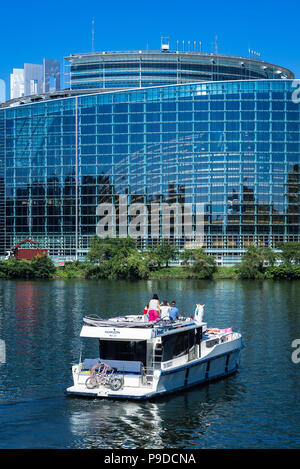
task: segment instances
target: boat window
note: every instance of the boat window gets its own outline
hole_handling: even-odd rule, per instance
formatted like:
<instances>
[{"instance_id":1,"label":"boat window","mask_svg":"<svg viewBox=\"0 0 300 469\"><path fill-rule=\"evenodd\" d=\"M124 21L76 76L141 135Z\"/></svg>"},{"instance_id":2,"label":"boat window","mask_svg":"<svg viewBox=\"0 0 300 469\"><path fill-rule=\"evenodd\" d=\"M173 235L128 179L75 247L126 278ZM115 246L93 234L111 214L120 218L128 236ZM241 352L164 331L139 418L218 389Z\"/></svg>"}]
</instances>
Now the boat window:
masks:
<instances>
[{"instance_id":1,"label":"boat window","mask_svg":"<svg viewBox=\"0 0 300 469\"><path fill-rule=\"evenodd\" d=\"M215 345L219 343L219 339L211 339L213 340L206 341L206 346L207 348L211 348Z\"/></svg>"},{"instance_id":2,"label":"boat window","mask_svg":"<svg viewBox=\"0 0 300 469\"><path fill-rule=\"evenodd\" d=\"M163 337L162 341L163 345L163 356L162 361L167 361L180 356L187 354L191 348L195 345L196 336L195 333L195 329L179 333L178 333Z\"/></svg>"},{"instance_id":3,"label":"boat window","mask_svg":"<svg viewBox=\"0 0 300 469\"><path fill-rule=\"evenodd\" d=\"M88 358L98 358L99 354L98 341L93 338L81 338L80 345L80 351L81 359Z\"/></svg>"},{"instance_id":4,"label":"boat window","mask_svg":"<svg viewBox=\"0 0 300 469\"><path fill-rule=\"evenodd\" d=\"M99 350L101 359L113 360L136 361L141 361L145 366L146 362L146 341L143 340L139 341L128 341L124 340L120 341L116 340L100 340Z\"/></svg>"}]
</instances>

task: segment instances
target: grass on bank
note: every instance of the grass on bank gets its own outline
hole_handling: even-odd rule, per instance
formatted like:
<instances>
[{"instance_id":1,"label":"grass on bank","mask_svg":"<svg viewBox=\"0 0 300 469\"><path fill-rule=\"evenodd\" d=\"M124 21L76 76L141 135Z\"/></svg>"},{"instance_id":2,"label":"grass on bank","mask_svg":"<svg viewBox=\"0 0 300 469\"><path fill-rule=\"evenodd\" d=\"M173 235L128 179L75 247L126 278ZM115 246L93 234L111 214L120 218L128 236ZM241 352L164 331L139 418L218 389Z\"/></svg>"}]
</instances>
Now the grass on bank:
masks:
<instances>
[{"instance_id":1,"label":"grass on bank","mask_svg":"<svg viewBox=\"0 0 300 469\"><path fill-rule=\"evenodd\" d=\"M164 267L158 270L151 272L150 273L149 279L177 279L175 278L182 279L192 279L192 278L196 279L200 277L196 273L192 273L187 267L181 266L173 266L171 267ZM212 279L216 280L221 279L238 279L237 274L235 266L217 266L215 271L212 277Z\"/></svg>"},{"instance_id":2,"label":"grass on bank","mask_svg":"<svg viewBox=\"0 0 300 469\"><path fill-rule=\"evenodd\" d=\"M159 269L149 272L147 279L151 280L166 279L198 279L202 277L192 272L184 266L170 266L168 267L162 267ZM72 265L79 261L74 261L74 263L67 263L71 264L64 267L57 267L55 272L53 278L70 279L85 279L89 277L88 273L90 268L89 264L82 262L78 263L82 265ZM278 279L286 280L293 279L300 279L300 266L295 266L288 268L285 266L278 266L276 267L269 267L265 269L265 275L261 278L277 280ZM217 266L215 271L211 279L214 280L236 280L241 279L237 266Z\"/></svg>"}]
</instances>

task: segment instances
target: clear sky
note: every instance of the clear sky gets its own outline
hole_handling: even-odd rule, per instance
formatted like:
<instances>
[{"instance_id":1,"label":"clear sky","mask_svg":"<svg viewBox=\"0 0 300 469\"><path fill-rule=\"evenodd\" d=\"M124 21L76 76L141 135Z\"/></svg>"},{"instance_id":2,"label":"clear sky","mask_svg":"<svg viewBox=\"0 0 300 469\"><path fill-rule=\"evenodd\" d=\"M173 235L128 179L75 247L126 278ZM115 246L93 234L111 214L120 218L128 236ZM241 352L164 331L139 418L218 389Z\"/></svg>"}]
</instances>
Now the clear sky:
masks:
<instances>
[{"instance_id":1,"label":"clear sky","mask_svg":"<svg viewBox=\"0 0 300 469\"><path fill-rule=\"evenodd\" d=\"M90 0L53 0L49 2L38 0L15 0L11 2L2 0L0 4L0 76L6 83L8 97L9 89L9 76L13 68L23 68L24 62L35 63L42 63L43 57L63 60L63 57L71 53L92 51L92 18L95 22L95 34L94 38L95 50L122 50L159 49L161 36L170 38L170 49L176 49L177 39L181 49L183 39L186 44L202 41L202 51L207 52L214 52L216 35L218 39L218 53L247 56L249 48L260 53L261 59L290 68L300 79L300 43L299 39L300 21L300 0L291 0L287 2L272 0L213 0L209 1L193 0L121 0L108 1Z\"/></svg>"}]
</instances>

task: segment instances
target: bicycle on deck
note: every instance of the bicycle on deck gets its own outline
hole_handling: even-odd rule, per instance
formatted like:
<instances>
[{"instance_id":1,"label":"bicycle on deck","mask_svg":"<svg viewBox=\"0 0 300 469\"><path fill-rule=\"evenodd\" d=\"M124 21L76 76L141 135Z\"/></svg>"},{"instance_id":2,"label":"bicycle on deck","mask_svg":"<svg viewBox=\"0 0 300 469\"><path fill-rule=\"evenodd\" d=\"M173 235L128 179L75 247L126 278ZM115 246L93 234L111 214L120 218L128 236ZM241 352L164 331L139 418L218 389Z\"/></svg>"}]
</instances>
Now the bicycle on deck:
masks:
<instances>
[{"instance_id":1,"label":"bicycle on deck","mask_svg":"<svg viewBox=\"0 0 300 469\"><path fill-rule=\"evenodd\" d=\"M124 380L114 375L114 369L104 362L100 362L92 367L90 371L90 376L86 380L85 384L88 389L92 389L96 388L100 386L105 386L110 387L111 390L115 391L119 390L122 386Z\"/></svg>"}]
</instances>

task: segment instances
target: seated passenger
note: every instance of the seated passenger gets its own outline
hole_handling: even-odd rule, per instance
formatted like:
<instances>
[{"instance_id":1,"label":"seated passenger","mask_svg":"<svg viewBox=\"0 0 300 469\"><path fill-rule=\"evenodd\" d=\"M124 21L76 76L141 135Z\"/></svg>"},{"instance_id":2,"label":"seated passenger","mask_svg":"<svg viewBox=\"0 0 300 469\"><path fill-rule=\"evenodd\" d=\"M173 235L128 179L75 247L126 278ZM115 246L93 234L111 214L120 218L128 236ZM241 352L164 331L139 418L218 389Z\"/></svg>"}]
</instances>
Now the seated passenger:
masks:
<instances>
[{"instance_id":1,"label":"seated passenger","mask_svg":"<svg viewBox=\"0 0 300 469\"><path fill-rule=\"evenodd\" d=\"M169 320L170 319L169 312L170 306L166 300L164 300L160 308L160 315L161 319L165 320Z\"/></svg>"},{"instance_id":2,"label":"seated passenger","mask_svg":"<svg viewBox=\"0 0 300 469\"><path fill-rule=\"evenodd\" d=\"M176 302L174 301L172 301L171 306L169 309L169 316L171 320L175 320L181 317L181 316L177 307L176 306Z\"/></svg>"}]
</instances>

